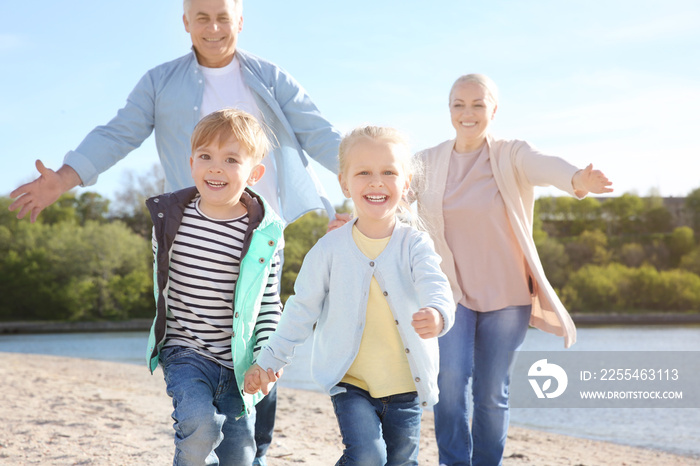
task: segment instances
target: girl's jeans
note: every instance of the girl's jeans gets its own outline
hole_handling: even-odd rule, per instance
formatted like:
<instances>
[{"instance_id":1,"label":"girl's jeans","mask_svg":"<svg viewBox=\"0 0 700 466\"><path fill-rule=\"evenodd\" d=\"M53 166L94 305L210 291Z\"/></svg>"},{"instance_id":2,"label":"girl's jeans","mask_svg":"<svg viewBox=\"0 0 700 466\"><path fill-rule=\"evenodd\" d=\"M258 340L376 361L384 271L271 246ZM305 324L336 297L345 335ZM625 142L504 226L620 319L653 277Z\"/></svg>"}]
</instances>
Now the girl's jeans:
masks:
<instances>
[{"instance_id":1,"label":"girl's jeans","mask_svg":"<svg viewBox=\"0 0 700 466\"><path fill-rule=\"evenodd\" d=\"M345 388L346 392L332 396L332 401L345 448L343 454L335 465L389 466L408 465L417 465L422 410L416 392L399 394L381 398L374 398L366 391L349 384L340 383L339 386Z\"/></svg>"},{"instance_id":2,"label":"girl's jeans","mask_svg":"<svg viewBox=\"0 0 700 466\"><path fill-rule=\"evenodd\" d=\"M440 369L438 379L439 401L434 408L434 417L440 464L449 466L462 465L480 465L496 466L501 464L509 421L509 407L508 403L510 376L513 360L513 352L518 350L524 341L531 313L531 306L514 306L491 312L476 312L458 304L453 328L439 339L440 359ZM473 414L468 411L468 395L467 384L472 378ZM473 417L471 431L469 423L470 413Z\"/></svg>"},{"instance_id":3,"label":"girl's jeans","mask_svg":"<svg viewBox=\"0 0 700 466\"><path fill-rule=\"evenodd\" d=\"M182 347L168 347L161 350L160 359L163 369L168 395L172 398L174 410L172 414L175 432L175 452L173 464L177 466L192 465L251 465L255 456L254 427L254 413L236 419L244 411L243 402L233 370L224 367L200 355L190 348Z\"/></svg>"}]
</instances>

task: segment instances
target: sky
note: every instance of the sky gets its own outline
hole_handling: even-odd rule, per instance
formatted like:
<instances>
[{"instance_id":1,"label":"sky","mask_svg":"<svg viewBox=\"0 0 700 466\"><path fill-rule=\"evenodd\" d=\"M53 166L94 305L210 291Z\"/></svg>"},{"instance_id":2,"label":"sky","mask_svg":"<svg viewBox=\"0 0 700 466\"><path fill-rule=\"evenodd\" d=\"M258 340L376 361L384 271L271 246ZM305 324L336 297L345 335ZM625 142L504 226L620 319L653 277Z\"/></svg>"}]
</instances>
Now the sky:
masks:
<instances>
[{"instance_id":1,"label":"sky","mask_svg":"<svg viewBox=\"0 0 700 466\"><path fill-rule=\"evenodd\" d=\"M500 103L491 131L496 137L525 140L544 153L559 156L582 168L591 162L613 181L614 194L683 196L700 187L700 3L695 0L557 0L367 1L339 2L312 0L281 1L245 0L239 47L273 62L290 72L303 86L326 117L344 133L361 124L392 125L406 133L415 152L454 137L447 104L451 84L462 74L477 72L490 76L499 87ZM3 25L0 29L0 164L0 195L8 195L14 188L35 178L34 160L41 159L49 168L58 169L66 152L75 148L93 127L108 122L124 104L127 95L147 70L188 53L191 43L182 23L182 3L178 0L125 0L105 2L35 0L31 2L12 2L3 8ZM128 174L146 173L158 162L153 137L100 177L96 185L87 188L111 199L119 191ZM335 204L343 202L335 175L321 168L320 177ZM557 195L558 190L538 188L537 195Z\"/></svg>"}]
</instances>

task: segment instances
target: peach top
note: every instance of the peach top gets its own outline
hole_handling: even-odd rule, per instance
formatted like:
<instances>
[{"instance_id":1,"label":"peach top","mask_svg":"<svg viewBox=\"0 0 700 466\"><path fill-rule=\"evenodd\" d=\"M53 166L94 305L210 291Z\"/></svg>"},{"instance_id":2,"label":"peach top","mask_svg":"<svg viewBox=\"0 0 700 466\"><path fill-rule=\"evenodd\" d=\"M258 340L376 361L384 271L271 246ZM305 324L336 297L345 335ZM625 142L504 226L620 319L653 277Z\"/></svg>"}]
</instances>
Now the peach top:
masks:
<instances>
[{"instance_id":1,"label":"peach top","mask_svg":"<svg viewBox=\"0 0 700 466\"><path fill-rule=\"evenodd\" d=\"M459 303L470 309L481 312L492 311L515 305L531 304L525 256L515 236L506 212L506 207L493 175L489 155L488 145L484 144L479 150L461 154L453 150L450 159L443 201L445 238L454 258L458 283L464 293Z\"/></svg>"}]
</instances>

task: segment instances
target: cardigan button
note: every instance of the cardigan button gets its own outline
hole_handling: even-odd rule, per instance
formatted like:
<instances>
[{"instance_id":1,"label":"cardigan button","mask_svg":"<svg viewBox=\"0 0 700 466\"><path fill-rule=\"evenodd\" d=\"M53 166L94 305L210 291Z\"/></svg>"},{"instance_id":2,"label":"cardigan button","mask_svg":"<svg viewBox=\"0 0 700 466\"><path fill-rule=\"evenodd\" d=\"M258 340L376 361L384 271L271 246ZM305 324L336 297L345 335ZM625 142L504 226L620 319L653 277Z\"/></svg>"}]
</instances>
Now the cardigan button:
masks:
<instances>
[{"instance_id":1,"label":"cardigan button","mask_svg":"<svg viewBox=\"0 0 700 466\"><path fill-rule=\"evenodd\" d=\"M415 380L415 382L419 383L421 381L420 377L416 377Z\"/></svg>"},{"instance_id":2,"label":"cardigan button","mask_svg":"<svg viewBox=\"0 0 700 466\"><path fill-rule=\"evenodd\" d=\"M398 320L395 320L395 324L398 325L399 325L399 324Z\"/></svg>"},{"instance_id":3,"label":"cardigan button","mask_svg":"<svg viewBox=\"0 0 700 466\"><path fill-rule=\"evenodd\" d=\"M155 203L159 203L159 198L156 198L152 201Z\"/></svg>"},{"instance_id":4,"label":"cardigan button","mask_svg":"<svg viewBox=\"0 0 700 466\"><path fill-rule=\"evenodd\" d=\"M239 313L237 312L235 312L234 317L237 318L239 317Z\"/></svg>"},{"instance_id":5,"label":"cardigan button","mask_svg":"<svg viewBox=\"0 0 700 466\"><path fill-rule=\"evenodd\" d=\"M406 355L407 354L411 352L410 351L407 347L405 350Z\"/></svg>"},{"instance_id":6,"label":"cardigan button","mask_svg":"<svg viewBox=\"0 0 700 466\"><path fill-rule=\"evenodd\" d=\"M271 239L268 243L269 246L274 246L275 244L276 243L272 240Z\"/></svg>"},{"instance_id":7,"label":"cardigan button","mask_svg":"<svg viewBox=\"0 0 700 466\"><path fill-rule=\"evenodd\" d=\"M384 291L383 294L385 297L388 296L388 292Z\"/></svg>"},{"instance_id":8,"label":"cardigan button","mask_svg":"<svg viewBox=\"0 0 700 466\"><path fill-rule=\"evenodd\" d=\"M161 212L157 214L158 218L163 218L164 216L165 215Z\"/></svg>"},{"instance_id":9,"label":"cardigan button","mask_svg":"<svg viewBox=\"0 0 700 466\"><path fill-rule=\"evenodd\" d=\"M427 402L422 402L422 406L425 407L427 406Z\"/></svg>"},{"instance_id":10,"label":"cardigan button","mask_svg":"<svg viewBox=\"0 0 700 466\"><path fill-rule=\"evenodd\" d=\"M372 261L368 264L372 267L374 267L375 264L374 261Z\"/></svg>"},{"instance_id":11,"label":"cardigan button","mask_svg":"<svg viewBox=\"0 0 700 466\"><path fill-rule=\"evenodd\" d=\"M259 264L260 262L261 264L265 263L265 259L263 258L259 258L258 262L259 260Z\"/></svg>"}]
</instances>

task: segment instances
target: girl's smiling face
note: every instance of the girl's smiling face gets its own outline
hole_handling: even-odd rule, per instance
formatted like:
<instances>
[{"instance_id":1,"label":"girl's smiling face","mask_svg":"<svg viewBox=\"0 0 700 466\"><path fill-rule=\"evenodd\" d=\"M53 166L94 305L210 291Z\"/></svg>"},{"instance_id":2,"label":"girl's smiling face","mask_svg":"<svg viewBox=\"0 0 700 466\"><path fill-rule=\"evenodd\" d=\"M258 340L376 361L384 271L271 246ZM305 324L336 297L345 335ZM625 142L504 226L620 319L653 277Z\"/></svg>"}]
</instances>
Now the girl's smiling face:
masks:
<instances>
[{"instance_id":1,"label":"girl's smiling face","mask_svg":"<svg viewBox=\"0 0 700 466\"><path fill-rule=\"evenodd\" d=\"M352 199L358 220L356 225L361 232L370 238L383 238L391 235L395 222L395 215L399 204L408 191L410 184L410 177L406 175L405 167L403 162L405 155L398 153L404 148L385 140L362 138L353 144L348 151L346 165L339 177L341 187L345 196Z\"/></svg>"}]
</instances>

